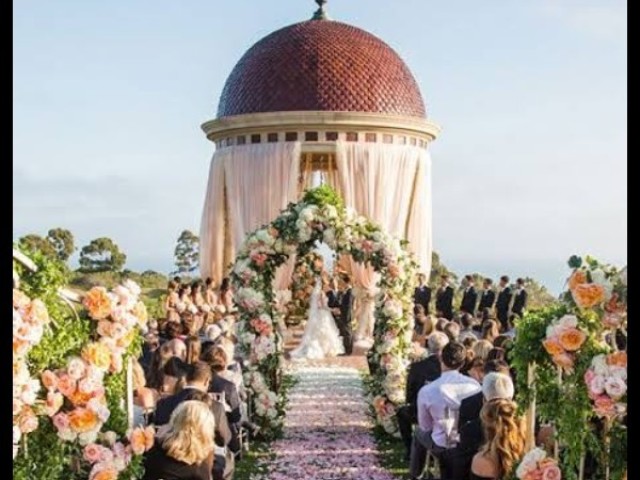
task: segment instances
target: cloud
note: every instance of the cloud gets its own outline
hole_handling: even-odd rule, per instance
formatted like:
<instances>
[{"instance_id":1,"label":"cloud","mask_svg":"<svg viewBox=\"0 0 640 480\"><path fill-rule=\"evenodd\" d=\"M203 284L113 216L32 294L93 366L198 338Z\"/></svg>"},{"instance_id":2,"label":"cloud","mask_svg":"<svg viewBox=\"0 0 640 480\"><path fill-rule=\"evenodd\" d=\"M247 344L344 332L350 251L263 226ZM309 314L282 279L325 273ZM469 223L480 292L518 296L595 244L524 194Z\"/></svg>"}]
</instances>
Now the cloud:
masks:
<instances>
[{"instance_id":1,"label":"cloud","mask_svg":"<svg viewBox=\"0 0 640 480\"><path fill-rule=\"evenodd\" d=\"M604 0L587 2L575 0L546 0L542 5L541 9L544 14L562 21L571 27L602 40L626 41L627 29L627 11L626 2L613 0Z\"/></svg>"}]
</instances>

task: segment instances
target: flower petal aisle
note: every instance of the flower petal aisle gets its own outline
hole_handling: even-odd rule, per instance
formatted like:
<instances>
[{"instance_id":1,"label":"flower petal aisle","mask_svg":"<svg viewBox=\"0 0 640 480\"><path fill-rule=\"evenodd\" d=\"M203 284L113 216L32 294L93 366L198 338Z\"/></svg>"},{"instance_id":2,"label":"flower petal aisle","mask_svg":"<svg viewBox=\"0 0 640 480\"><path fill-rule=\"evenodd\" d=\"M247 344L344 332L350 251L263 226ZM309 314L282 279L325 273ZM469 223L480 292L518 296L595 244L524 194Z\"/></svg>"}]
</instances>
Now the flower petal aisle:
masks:
<instances>
[{"instance_id":1,"label":"flower petal aisle","mask_svg":"<svg viewBox=\"0 0 640 480\"><path fill-rule=\"evenodd\" d=\"M297 365L292 368L297 381L289 394L289 403L286 413L283 438L272 443L272 459L267 461L267 473L251 478L255 480L395 480L395 476L380 467L375 441L371 432L372 422L366 413L368 406L358 370L350 367Z\"/></svg>"}]
</instances>

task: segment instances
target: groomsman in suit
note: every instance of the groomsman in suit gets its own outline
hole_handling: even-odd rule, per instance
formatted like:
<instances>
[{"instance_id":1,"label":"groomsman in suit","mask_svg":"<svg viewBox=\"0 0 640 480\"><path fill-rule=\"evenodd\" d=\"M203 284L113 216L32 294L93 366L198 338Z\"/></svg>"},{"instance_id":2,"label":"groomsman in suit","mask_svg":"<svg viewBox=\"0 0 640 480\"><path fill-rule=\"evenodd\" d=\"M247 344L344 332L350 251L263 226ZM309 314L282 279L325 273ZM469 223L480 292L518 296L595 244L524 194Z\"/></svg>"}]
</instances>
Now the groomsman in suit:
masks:
<instances>
[{"instance_id":1,"label":"groomsman in suit","mask_svg":"<svg viewBox=\"0 0 640 480\"><path fill-rule=\"evenodd\" d=\"M525 307L526 308L528 293L524 287L524 279L518 278L516 282L517 288L512 309L512 313L520 318L522 318Z\"/></svg>"},{"instance_id":2,"label":"groomsman in suit","mask_svg":"<svg viewBox=\"0 0 640 480\"><path fill-rule=\"evenodd\" d=\"M474 280L472 275L466 275L465 278L466 287L463 296L460 307L461 312L469 313L470 315L475 316L476 306L478 295L474 285Z\"/></svg>"},{"instance_id":3,"label":"groomsman in suit","mask_svg":"<svg viewBox=\"0 0 640 480\"><path fill-rule=\"evenodd\" d=\"M449 285L448 275L441 275L441 285L437 292L436 299L436 312L444 318L450 321L453 317L453 309L452 305L454 293L453 287Z\"/></svg>"},{"instance_id":4,"label":"groomsman in suit","mask_svg":"<svg viewBox=\"0 0 640 480\"><path fill-rule=\"evenodd\" d=\"M499 288L500 288L496 304L496 314L501 326L502 331L505 332L510 329L509 322L509 315L513 294L509 284L509 277L505 275L500 278Z\"/></svg>"},{"instance_id":5,"label":"groomsman in suit","mask_svg":"<svg viewBox=\"0 0 640 480\"><path fill-rule=\"evenodd\" d=\"M431 288L425 284L426 278L425 274L419 272L418 279L419 285L415 288L414 293L414 304L423 306L425 314L428 315L429 313L429 306L431 298Z\"/></svg>"},{"instance_id":6,"label":"groomsman in suit","mask_svg":"<svg viewBox=\"0 0 640 480\"><path fill-rule=\"evenodd\" d=\"M353 339L352 318L353 302L354 298L352 293L351 280L348 274L344 273L339 276L339 287L341 291L340 298L340 306L331 310L338 317L336 322L339 332L342 337L345 350L345 355L351 355L353 350Z\"/></svg>"},{"instance_id":7,"label":"groomsman in suit","mask_svg":"<svg viewBox=\"0 0 640 480\"><path fill-rule=\"evenodd\" d=\"M483 282L483 291L478 309L481 313L487 308L492 311L496 298L496 294L492 287L493 281L489 278L485 278Z\"/></svg>"}]
</instances>

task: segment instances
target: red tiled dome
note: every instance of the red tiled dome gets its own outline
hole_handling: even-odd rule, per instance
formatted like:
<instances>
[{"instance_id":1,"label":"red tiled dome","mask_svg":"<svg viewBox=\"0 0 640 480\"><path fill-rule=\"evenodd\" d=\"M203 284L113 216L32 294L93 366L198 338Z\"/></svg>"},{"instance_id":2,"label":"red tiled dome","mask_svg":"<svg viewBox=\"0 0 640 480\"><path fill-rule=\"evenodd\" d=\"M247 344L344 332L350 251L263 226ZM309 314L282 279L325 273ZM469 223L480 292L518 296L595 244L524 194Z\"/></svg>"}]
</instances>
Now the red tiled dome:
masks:
<instances>
[{"instance_id":1,"label":"red tiled dome","mask_svg":"<svg viewBox=\"0 0 640 480\"><path fill-rule=\"evenodd\" d=\"M219 103L218 118L242 114L291 111L340 111L371 112L425 118L426 114L423 100L414 77L397 53L381 40L369 33L353 26L331 20L311 20L292 25L271 33L251 47L239 61L226 81Z\"/></svg>"}]
</instances>

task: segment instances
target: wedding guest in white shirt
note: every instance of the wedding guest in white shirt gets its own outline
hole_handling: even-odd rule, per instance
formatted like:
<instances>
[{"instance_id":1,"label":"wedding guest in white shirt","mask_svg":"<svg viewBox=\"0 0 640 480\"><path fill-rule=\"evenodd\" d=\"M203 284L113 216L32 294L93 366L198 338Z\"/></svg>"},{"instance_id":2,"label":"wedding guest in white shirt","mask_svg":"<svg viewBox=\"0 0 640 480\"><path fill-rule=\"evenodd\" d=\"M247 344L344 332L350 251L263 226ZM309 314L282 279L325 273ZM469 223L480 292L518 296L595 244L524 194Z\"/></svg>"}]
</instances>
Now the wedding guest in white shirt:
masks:
<instances>
[{"instance_id":1,"label":"wedding guest in white shirt","mask_svg":"<svg viewBox=\"0 0 640 480\"><path fill-rule=\"evenodd\" d=\"M450 342L443 349L440 359L442 374L438 379L422 388L419 393L417 403L418 425L413 439L410 466L410 477L415 480L421 475L425 462L427 449L439 460L441 480L460 480L453 478L453 459L448 453L453 452L458 442L457 426L459 409L462 400L481 391L481 386L477 381L460 373L459 369L464 365L466 358L466 349L460 342Z\"/></svg>"}]
</instances>

